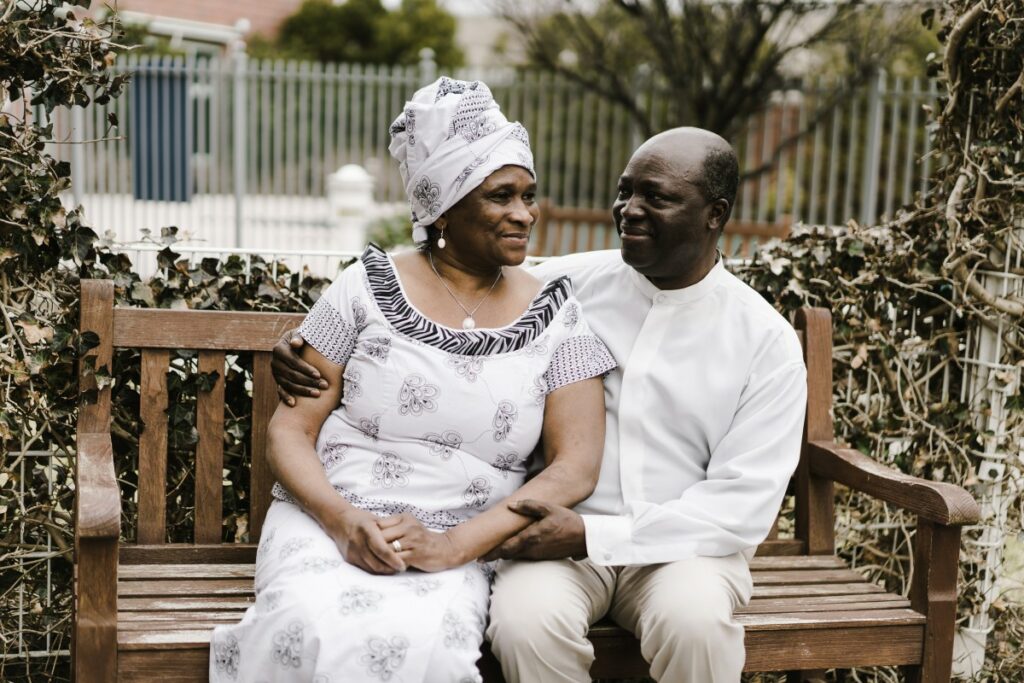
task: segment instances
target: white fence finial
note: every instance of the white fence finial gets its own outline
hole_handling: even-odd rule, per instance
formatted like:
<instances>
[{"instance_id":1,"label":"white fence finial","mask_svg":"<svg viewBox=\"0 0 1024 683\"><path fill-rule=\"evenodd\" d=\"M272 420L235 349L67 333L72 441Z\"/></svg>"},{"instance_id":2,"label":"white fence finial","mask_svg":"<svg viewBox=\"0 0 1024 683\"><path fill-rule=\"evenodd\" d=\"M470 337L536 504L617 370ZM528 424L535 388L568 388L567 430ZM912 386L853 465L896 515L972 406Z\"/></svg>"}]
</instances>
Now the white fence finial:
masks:
<instances>
[{"instance_id":1,"label":"white fence finial","mask_svg":"<svg viewBox=\"0 0 1024 683\"><path fill-rule=\"evenodd\" d=\"M437 65L435 61L435 52L432 48L424 47L419 52L420 61L419 65L421 82L425 85L433 82L437 77Z\"/></svg>"},{"instance_id":2,"label":"white fence finial","mask_svg":"<svg viewBox=\"0 0 1024 683\"><path fill-rule=\"evenodd\" d=\"M343 250L360 250L366 245L366 237L369 220L374 214L374 201L373 196L374 178L361 166L354 164L346 164L328 177L328 200L331 210L331 222L338 233L330 238L331 248Z\"/></svg>"}]
</instances>

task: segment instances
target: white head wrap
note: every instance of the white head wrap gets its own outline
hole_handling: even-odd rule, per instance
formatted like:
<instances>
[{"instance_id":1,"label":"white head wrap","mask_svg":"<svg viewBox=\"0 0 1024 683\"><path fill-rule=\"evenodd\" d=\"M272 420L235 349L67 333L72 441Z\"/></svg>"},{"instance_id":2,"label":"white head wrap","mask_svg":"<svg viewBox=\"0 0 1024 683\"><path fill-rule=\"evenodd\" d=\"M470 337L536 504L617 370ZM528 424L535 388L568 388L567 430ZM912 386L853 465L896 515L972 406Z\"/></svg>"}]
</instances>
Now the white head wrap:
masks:
<instances>
[{"instance_id":1,"label":"white head wrap","mask_svg":"<svg viewBox=\"0 0 1024 683\"><path fill-rule=\"evenodd\" d=\"M398 161L401 175L412 210L413 240L420 243L427 239L427 230L441 215L481 183L493 172L506 165L519 165L536 177L527 131L519 122L509 122L501 112L488 87L480 81L468 82L443 77L417 91L390 128L391 140L389 151Z\"/></svg>"}]
</instances>

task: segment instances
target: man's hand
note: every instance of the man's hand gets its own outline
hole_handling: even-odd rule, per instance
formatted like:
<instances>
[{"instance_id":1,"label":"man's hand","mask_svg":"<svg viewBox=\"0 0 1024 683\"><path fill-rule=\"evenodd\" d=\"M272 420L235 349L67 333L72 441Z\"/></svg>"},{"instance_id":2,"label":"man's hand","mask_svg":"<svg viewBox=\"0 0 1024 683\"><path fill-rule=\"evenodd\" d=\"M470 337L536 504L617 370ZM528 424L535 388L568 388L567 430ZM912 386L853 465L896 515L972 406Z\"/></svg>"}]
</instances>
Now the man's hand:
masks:
<instances>
[{"instance_id":1,"label":"man's hand","mask_svg":"<svg viewBox=\"0 0 1024 683\"><path fill-rule=\"evenodd\" d=\"M509 509L519 514L530 517L535 520L525 529L506 541L487 555L486 560L503 559L548 560L572 557L577 558L586 556L585 528L582 517L570 509L530 499L508 503Z\"/></svg>"},{"instance_id":2,"label":"man's hand","mask_svg":"<svg viewBox=\"0 0 1024 683\"><path fill-rule=\"evenodd\" d=\"M271 365L273 376L277 385L278 394L282 401L292 407L295 403L295 396L319 397L319 389L326 389L328 385L315 368L301 359L299 353L305 342L296 329L286 332L273 349Z\"/></svg>"}]
</instances>

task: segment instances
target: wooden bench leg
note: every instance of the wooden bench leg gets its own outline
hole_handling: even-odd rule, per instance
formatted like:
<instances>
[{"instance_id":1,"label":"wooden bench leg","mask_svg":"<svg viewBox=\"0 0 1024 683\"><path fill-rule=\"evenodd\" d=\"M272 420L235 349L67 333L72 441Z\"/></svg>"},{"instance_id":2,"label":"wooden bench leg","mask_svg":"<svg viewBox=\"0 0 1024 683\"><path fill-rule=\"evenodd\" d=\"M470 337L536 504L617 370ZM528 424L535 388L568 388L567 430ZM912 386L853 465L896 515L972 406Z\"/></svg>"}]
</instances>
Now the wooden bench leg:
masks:
<instances>
[{"instance_id":1,"label":"wooden bench leg","mask_svg":"<svg viewBox=\"0 0 1024 683\"><path fill-rule=\"evenodd\" d=\"M79 557L89 560L78 564L76 619L73 636L74 659L72 663L74 680L78 683L106 683L116 680L117 670L117 608L116 604L117 540L85 540L79 539Z\"/></svg>"},{"instance_id":2,"label":"wooden bench leg","mask_svg":"<svg viewBox=\"0 0 1024 683\"><path fill-rule=\"evenodd\" d=\"M913 608L927 616L924 636L922 665L905 668L908 683L945 683L950 681L956 612L957 584L957 566L959 555L961 528L957 526L944 526L919 518L914 543L914 574L909 596Z\"/></svg>"}]
</instances>

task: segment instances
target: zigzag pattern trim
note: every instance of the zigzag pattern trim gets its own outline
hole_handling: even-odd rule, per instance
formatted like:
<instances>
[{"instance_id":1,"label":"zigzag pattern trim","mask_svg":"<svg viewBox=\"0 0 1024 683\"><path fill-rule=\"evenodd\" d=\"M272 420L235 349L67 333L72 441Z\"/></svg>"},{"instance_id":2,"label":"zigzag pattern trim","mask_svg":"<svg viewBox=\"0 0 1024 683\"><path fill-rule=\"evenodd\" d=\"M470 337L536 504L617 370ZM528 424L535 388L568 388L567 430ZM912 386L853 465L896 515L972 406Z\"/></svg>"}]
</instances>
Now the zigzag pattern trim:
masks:
<instances>
[{"instance_id":1,"label":"zigzag pattern trim","mask_svg":"<svg viewBox=\"0 0 1024 683\"><path fill-rule=\"evenodd\" d=\"M366 273L369 288L378 307L391 326L400 334L452 354L467 356L487 356L520 350L530 344L543 332L572 293L570 280L564 276L547 283L522 316L511 325L500 329L457 330L440 325L424 317L407 302L396 274L386 254L377 246L371 243L361 257Z\"/></svg>"}]
</instances>

